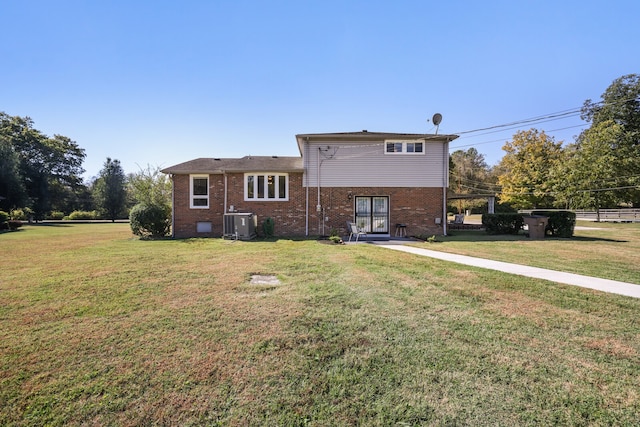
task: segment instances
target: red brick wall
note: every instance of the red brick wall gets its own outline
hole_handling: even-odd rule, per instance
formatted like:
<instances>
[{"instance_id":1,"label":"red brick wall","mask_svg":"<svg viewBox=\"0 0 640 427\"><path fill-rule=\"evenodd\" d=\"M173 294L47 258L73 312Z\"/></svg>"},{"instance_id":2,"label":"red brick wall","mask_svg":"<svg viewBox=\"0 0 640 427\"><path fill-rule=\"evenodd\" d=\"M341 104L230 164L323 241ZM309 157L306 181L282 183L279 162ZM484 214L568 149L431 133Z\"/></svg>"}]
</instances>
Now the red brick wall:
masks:
<instances>
[{"instance_id":1,"label":"red brick wall","mask_svg":"<svg viewBox=\"0 0 640 427\"><path fill-rule=\"evenodd\" d=\"M354 205L356 196L388 196L390 207L390 233L394 235L396 222L406 224L408 235L442 234L442 224L435 224L435 218L442 218L442 188L391 188L321 188L321 204L324 210L323 214L317 213L317 188L309 188L309 219L308 226L310 235L329 235L333 228L344 236L346 232L346 222L354 219ZM262 234L262 223L266 217L274 218L276 236L305 236L306 189L303 185L301 173L289 174L289 200L285 202L244 202L244 173L227 174L227 210L233 205L237 212L254 212L258 217L258 234ZM209 175L210 196L208 209L190 209L189 175L174 175L174 236L178 238L197 237L221 237L223 230L224 196L224 175ZM212 233L196 233L196 223L201 221L212 223ZM322 219L323 215L326 219L323 229ZM352 198L348 197L351 192Z\"/></svg>"},{"instance_id":2,"label":"red brick wall","mask_svg":"<svg viewBox=\"0 0 640 427\"><path fill-rule=\"evenodd\" d=\"M355 196L389 196L389 219L391 236L395 233L395 224L399 223L406 224L408 235L442 234L442 188L370 187L337 188L321 188L321 203L326 221L324 225L324 233L322 233L322 224L319 220L320 216L316 213L317 197L317 188L310 188L310 212L309 227L311 235L330 234L332 229L336 229L343 235L347 233L346 222L354 220ZM441 223L436 225L436 218L441 218ZM352 198L348 199L351 192Z\"/></svg>"},{"instance_id":3,"label":"red brick wall","mask_svg":"<svg viewBox=\"0 0 640 427\"><path fill-rule=\"evenodd\" d=\"M224 181L222 175L209 175L209 209L190 209L190 190L189 175L173 175L174 197L173 202L174 204L173 233L175 237L181 238L192 237L213 237L222 235L222 217L221 213L224 207ZM212 233L196 233L196 222L212 222Z\"/></svg>"},{"instance_id":4,"label":"red brick wall","mask_svg":"<svg viewBox=\"0 0 640 427\"><path fill-rule=\"evenodd\" d=\"M289 201L270 201L248 202L244 201L244 173L239 173L227 174L227 211L233 205L236 212L248 212L255 213L258 217L258 233L262 234L262 223L266 217L270 217L274 219L276 235L301 236L305 234L305 196L306 192L302 184L302 174L289 174ZM189 175L174 175L174 236L178 238L197 237L222 237L223 229L224 197L224 175L209 175L209 209L190 209L190 200ZM196 222L212 222L212 233L196 233Z\"/></svg>"}]
</instances>

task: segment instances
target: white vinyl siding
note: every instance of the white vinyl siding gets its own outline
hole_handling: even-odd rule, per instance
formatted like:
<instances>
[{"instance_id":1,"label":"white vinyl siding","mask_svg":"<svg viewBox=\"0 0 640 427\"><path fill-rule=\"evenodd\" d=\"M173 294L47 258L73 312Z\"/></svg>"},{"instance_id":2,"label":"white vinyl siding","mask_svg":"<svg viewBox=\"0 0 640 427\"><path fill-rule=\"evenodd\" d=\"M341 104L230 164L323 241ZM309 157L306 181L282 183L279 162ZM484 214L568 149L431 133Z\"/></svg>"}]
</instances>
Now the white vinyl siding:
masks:
<instances>
[{"instance_id":1,"label":"white vinyl siding","mask_svg":"<svg viewBox=\"0 0 640 427\"><path fill-rule=\"evenodd\" d=\"M446 186L447 182L448 153L444 153L446 144L439 142L425 142L423 146L424 155L385 155L385 143L381 141L377 143L335 143L310 144L304 157L307 174L306 185L313 187L318 186L318 168L322 187L441 187Z\"/></svg>"}]
</instances>

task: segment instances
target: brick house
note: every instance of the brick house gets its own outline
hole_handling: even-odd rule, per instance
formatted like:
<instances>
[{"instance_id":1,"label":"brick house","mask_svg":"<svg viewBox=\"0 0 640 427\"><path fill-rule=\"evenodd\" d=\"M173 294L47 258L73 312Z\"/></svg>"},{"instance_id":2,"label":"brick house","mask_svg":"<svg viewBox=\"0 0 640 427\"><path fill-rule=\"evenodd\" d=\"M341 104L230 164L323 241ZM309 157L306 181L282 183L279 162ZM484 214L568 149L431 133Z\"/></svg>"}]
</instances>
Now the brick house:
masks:
<instances>
[{"instance_id":1,"label":"brick house","mask_svg":"<svg viewBox=\"0 0 640 427\"><path fill-rule=\"evenodd\" d=\"M256 214L260 225L267 216L273 218L276 236L308 236L329 235L333 230L346 235L346 221L354 222L368 233L384 237L394 235L397 224L404 224L409 235L446 234L446 190L448 186L449 162L448 145L457 135L382 133L363 131L344 133L301 134L296 136L300 157L265 156L247 156L240 158L199 158L166 168L161 171L170 174L173 184L172 232L174 237L221 237L223 230L223 214L229 212L250 212Z\"/></svg>"}]
</instances>

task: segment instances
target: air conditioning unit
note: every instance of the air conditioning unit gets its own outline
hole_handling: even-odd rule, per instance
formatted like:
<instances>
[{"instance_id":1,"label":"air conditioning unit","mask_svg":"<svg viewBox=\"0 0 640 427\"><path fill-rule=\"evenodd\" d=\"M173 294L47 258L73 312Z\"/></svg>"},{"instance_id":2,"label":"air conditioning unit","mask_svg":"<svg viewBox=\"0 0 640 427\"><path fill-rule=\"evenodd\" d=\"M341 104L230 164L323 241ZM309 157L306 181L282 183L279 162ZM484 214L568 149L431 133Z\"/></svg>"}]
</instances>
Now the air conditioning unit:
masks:
<instances>
[{"instance_id":1,"label":"air conditioning unit","mask_svg":"<svg viewBox=\"0 0 640 427\"><path fill-rule=\"evenodd\" d=\"M249 240L254 238L258 235L256 234L257 222L257 215L250 213L229 213L223 215L223 238L231 238L237 240Z\"/></svg>"}]
</instances>

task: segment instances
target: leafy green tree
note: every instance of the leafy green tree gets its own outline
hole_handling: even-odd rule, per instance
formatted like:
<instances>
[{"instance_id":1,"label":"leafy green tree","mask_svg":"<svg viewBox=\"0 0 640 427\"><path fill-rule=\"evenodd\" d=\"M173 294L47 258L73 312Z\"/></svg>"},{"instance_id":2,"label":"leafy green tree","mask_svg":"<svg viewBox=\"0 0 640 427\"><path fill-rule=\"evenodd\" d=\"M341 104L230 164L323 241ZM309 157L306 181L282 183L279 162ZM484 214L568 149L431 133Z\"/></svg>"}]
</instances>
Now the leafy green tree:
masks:
<instances>
[{"instance_id":1,"label":"leafy green tree","mask_svg":"<svg viewBox=\"0 0 640 427\"><path fill-rule=\"evenodd\" d=\"M553 189L553 171L562 156L562 143L557 142L546 134L535 129L524 131L519 131L502 147L506 153L502 159L498 168L502 171L498 178L498 182L502 187L502 192L500 198L502 202L510 203L514 208L521 209L548 207L553 206L555 200L552 193Z\"/></svg>"},{"instance_id":2,"label":"leafy green tree","mask_svg":"<svg viewBox=\"0 0 640 427\"><path fill-rule=\"evenodd\" d=\"M612 120L607 120L594 125L582 133L575 144L568 146L565 150L566 154L565 160L559 164L557 185L559 198L564 198L567 202L568 207L575 208L594 209L598 212L602 208L615 206L620 197L621 190L617 189L618 184L617 171L617 162L615 148L623 133L623 128Z\"/></svg>"},{"instance_id":3,"label":"leafy green tree","mask_svg":"<svg viewBox=\"0 0 640 427\"><path fill-rule=\"evenodd\" d=\"M115 159L107 158L94 184L93 193L96 206L103 216L113 221L124 216L127 196L126 189L126 178L119 160Z\"/></svg>"},{"instance_id":4,"label":"leafy green tree","mask_svg":"<svg viewBox=\"0 0 640 427\"><path fill-rule=\"evenodd\" d=\"M616 193L620 198L619 202L631 204L635 206L640 206L640 75L630 74L614 80L601 96L601 102L585 101L582 110L582 118L591 123L591 127L596 127L604 123L612 122L619 126L619 130L616 130L616 141L610 141L611 155L616 168L617 186L622 189ZM595 133L602 133L601 128Z\"/></svg>"},{"instance_id":5,"label":"leafy green tree","mask_svg":"<svg viewBox=\"0 0 640 427\"><path fill-rule=\"evenodd\" d=\"M489 180L489 168L483 156L474 147L467 150L457 150L452 153L450 157L450 180L449 188L454 191L456 195L485 194L494 194L495 188ZM473 200L458 199L456 201L458 212L463 212L467 207L478 206L486 202L483 199Z\"/></svg>"},{"instance_id":6,"label":"leafy green tree","mask_svg":"<svg viewBox=\"0 0 640 427\"><path fill-rule=\"evenodd\" d=\"M162 173L158 167L153 168L148 165L146 169L141 169L136 173L132 173L128 175L128 188L130 196L133 200L134 204L142 203L148 205L161 205L169 208L171 204L172 185L168 175Z\"/></svg>"},{"instance_id":7,"label":"leafy green tree","mask_svg":"<svg viewBox=\"0 0 640 427\"><path fill-rule=\"evenodd\" d=\"M18 158L18 171L24 187L27 198L25 202L34 212L36 219L41 219L50 210L52 201L51 188L56 186L68 188L72 191L82 187L81 175L85 170L81 167L85 157L85 152L73 141L67 137L59 135L50 138L34 128L32 120L28 117L10 116L0 111L0 134L11 146Z\"/></svg>"},{"instance_id":8,"label":"leafy green tree","mask_svg":"<svg viewBox=\"0 0 640 427\"><path fill-rule=\"evenodd\" d=\"M19 159L17 154L14 150L8 139L0 134L0 210L10 211L13 208L23 206L27 198L26 190L19 169Z\"/></svg>"}]
</instances>

